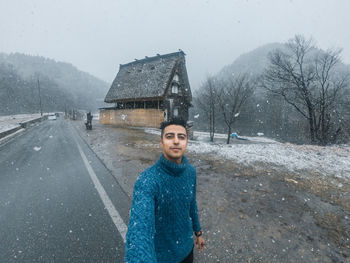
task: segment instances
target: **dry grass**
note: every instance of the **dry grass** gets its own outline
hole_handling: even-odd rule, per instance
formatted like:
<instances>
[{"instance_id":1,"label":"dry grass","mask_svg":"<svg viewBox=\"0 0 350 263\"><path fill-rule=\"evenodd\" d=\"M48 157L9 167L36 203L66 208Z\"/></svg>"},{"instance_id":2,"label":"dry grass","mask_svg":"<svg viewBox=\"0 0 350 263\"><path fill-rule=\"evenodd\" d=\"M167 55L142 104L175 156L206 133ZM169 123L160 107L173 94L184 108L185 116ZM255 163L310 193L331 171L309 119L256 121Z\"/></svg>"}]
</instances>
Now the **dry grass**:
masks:
<instances>
[{"instance_id":1,"label":"dry grass","mask_svg":"<svg viewBox=\"0 0 350 263\"><path fill-rule=\"evenodd\" d=\"M350 230L346 228L343 224L343 216L335 214L329 212L323 215L319 214L315 214L314 217L318 226L322 228L327 232L327 236L331 239L339 246L343 248L350 248L349 243L349 241L345 238L350 236Z\"/></svg>"}]
</instances>

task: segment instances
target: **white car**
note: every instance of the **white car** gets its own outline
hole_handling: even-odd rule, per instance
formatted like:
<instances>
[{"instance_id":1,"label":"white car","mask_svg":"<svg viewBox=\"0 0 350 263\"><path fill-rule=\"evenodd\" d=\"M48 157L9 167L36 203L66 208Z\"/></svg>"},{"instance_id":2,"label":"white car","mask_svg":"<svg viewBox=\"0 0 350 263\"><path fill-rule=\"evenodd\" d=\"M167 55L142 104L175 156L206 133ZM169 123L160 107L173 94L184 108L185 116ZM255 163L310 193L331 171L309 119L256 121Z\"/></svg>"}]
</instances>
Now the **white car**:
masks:
<instances>
[{"instance_id":1,"label":"white car","mask_svg":"<svg viewBox=\"0 0 350 263\"><path fill-rule=\"evenodd\" d=\"M49 115L48 118L48 120L55 120L58 118L54 115Z\"/></svg>"}]
</instances>

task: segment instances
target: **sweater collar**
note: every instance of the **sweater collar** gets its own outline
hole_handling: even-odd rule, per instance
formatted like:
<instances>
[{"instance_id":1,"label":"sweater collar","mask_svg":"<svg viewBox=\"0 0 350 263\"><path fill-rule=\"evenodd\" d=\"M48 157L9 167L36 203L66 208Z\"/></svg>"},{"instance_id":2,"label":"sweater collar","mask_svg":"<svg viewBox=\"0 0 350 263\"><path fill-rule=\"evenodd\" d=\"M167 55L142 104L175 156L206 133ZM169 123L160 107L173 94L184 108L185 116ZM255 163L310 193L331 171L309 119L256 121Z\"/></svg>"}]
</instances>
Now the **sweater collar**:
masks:
<instances>
[{"instance_id":1,"label":"sweater collar","mask_svg":"<svg viewBox=\"0 0 350 263\"><path fill-rule=\"evenodd\" d=\"M158 161L157 162L161 169L166 173L173 176L181 176L183 172L184 172L188 165L188 161L186 157L184 156L183 155L181 164L178 164L170 161L165 158L163 154L162 153Z\"/></svg>"}]
</instances>

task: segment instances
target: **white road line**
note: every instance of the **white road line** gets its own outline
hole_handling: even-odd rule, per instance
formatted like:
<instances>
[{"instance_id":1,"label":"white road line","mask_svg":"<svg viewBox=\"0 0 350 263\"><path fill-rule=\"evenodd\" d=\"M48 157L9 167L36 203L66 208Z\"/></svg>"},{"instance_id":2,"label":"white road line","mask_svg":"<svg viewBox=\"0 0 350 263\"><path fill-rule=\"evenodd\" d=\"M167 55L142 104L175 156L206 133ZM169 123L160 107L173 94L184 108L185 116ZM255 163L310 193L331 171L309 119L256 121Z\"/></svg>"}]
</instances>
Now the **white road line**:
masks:
<instances>
[{"instance_id":1,"label":"white road line","mask_svg":"<svg viewBox=\"0 0 350 263\"><path fill-rule=\"evenodd\" d=\"M95 186L95 187L99 194L111 218L121 235L125 244L126 240L127 227L125 224L123 220L111 201L96 175L88 161L78 142L76 141L80 154L82 158L90 176Z\"/></svg>"}]
</instances>

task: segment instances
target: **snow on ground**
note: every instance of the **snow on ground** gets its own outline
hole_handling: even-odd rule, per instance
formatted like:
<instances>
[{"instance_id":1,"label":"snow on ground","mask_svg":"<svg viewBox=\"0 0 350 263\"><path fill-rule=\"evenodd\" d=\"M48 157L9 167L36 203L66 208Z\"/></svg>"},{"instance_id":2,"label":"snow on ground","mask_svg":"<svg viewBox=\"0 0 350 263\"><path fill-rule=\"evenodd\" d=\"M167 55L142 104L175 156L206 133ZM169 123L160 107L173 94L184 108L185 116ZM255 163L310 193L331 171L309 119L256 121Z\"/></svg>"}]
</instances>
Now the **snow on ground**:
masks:
<instances>
[{"instance_id":1,"label":"snow on ground","mask_svg":"<svg viewBox=\"0 0 350 263\"><path fill-rule=\"evenodd\" d=\"M306 170L315 171L325 175L333 175L337 177L347 178L350 179L350 146L344 146L340 147L336 146L323 147L310 145L298 145L277 143L269 144L262 144L258 143L250 144L232 144L228 145L224 144L214 144L200 141L190 143L187 150L198 153L207 153L214 156L218 156L241 163L247 164L257 162L261 162L284 167L291 171Z\"/></svg>"},{"instance_id":2,"label":"snow on ground","mask_svg":"<svg viewBox=\"0 0 350 263\"><path fill-rule=\"evenodd\" d=\"M41 147L39 146L35 146L33 149L33 150L38 151L42 150L41 149Z\"/></svg>"},{"instance_id":3,"label":"snow on ground","mask_svg":"<svg viewBox=\"0 0 350 263\"><path fill-rule=\"evenodd\" d=\"M16 115L0 116L0 133L3 132L10 130L19 126L21 122L24 122L39 118L40 116L40 114L19 114L21 115Z\"/></svg>"},{"instance_id":4,"label":"snow on ground","mask_svg":"<svg viewBox=\"0 0 350 263\"><path fill-rule=\"evenodd\" d=\"M242 136L238 135L239 137L246 138L250 141L258 142L265 143L263 142L270 143L277 143L275 140L264 137L256 137ZM208 140L209 138L209 133L207 132L194 131L194 138L201 141L204 140ZM215 133L214 138L227 139L227 134L225 134Z\"/></svg>"},{"instance_id":5,"label":"snow on ground","mask_svg":"<svg viewBox=\"0 0 350 263\"><path fill-rule=\"evenodd\" d=\"M147 133L153 134L155 135L159 135L159 137L161 133L160 129L152 128L146 128L143 130Z\"/></svg>"},{"instance_id":6,"label":"snow on ground","mask_svg":"<svg viewBox=\"0 0 350 263\"><path fill-rule=\"evenodd\" d=\"M296 145L288 143L280 143L271 139L263 137L251 137L241 136L247 138L249 143L239 144L234 139L232 144L227 145L224 141L220 143L210 143L208 140L210 134L202 132L194 132L194 136L196 140L189 140L188 151L198 153L203 153L211 155L214 157L221 157L228 160L233 160L239 163L246 164L251 164L256 162L260 162L277 166L282 166L289 170L294 172L306 170L320 173L324 175L332 175L338 177L350 179L350 145L332 146L325 147L313 145ZM160 129L145 129L146 132L160 135ZM222 134L215 134L215 138L220 138L224 139L228 135Z\"/></svg>"}]
</instances>

